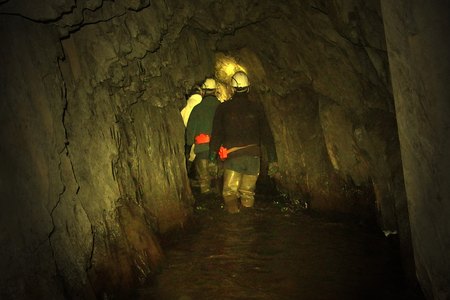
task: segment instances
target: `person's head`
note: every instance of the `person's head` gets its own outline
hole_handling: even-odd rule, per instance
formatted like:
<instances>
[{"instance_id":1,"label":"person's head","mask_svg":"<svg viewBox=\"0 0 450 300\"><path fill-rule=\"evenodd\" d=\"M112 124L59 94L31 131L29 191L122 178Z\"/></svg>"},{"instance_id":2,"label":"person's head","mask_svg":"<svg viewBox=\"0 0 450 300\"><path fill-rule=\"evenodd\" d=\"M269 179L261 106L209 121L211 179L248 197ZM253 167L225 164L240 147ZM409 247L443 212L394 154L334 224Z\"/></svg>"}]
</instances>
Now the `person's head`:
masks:
<instances>
[{"instance_id":1,"label":"person's head","mask_svg":"<svg viewBox=\"0 0 450 300\"><path fill-rule=\"evenodd\" d=\"M191 96L195 94L202 95L203 95L203 91L201 87L197 85L195 86L194 86L191 90L189 94Z\"/></svg>"},{"instance_id":2,"label":"person's head","mask_svg":"<svg viewBox=\"0 0 450 300\"><path fill-rule=\"evenodd\" d=\"M248 92L249 90L250 83L248 77L246 73L242 71L237 71L231 78L231 85L235 91L236 92L240 93L241 92Z\"/></svg>"},{"instance_id":3,"label":"person's head","mask_svg":"<svg viewBox=\"0 0 450 300\"><path fill-rule=\"evenodd\" d=\"M214 78L207 78L202 85L202 89L204 90L206 96L207 95L211 95L215 94L216 87L216 82Z\"/></svg>"}]
</instances>

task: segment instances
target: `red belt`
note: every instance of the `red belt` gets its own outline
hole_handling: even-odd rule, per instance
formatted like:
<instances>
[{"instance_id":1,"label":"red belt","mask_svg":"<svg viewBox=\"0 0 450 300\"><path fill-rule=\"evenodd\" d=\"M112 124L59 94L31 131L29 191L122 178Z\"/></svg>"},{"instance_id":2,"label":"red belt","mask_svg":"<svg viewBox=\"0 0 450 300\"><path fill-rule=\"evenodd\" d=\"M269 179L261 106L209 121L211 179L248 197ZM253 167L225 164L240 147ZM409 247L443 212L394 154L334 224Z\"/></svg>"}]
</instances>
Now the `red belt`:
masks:
<instances>
[{"instance_id":1,"label":"red belt","mask_svg":"<svg viewBox=\"0 0 450 300\"><path fill-rule=\"evenodd\" d=\"M206 134L202 133L198 135L195 138L195 144L202 144L209 143L210 141L210 136Z\"/></svg>"},{"instance_id":2,"label":"red belt","mask_svg":"<svg viewBox=\"0 0 450 300\"><path fill-rule=\"evenodd\" d=\"M222 146L219 148L219 152L218 153L221 160L225 160L228 156L228 154L234 152L238 150L243 149L254 146L257 146L257 144L251 144L249 145L237 147L233 147L229 149L226 148Z\"/></svg>"}]
</instances>

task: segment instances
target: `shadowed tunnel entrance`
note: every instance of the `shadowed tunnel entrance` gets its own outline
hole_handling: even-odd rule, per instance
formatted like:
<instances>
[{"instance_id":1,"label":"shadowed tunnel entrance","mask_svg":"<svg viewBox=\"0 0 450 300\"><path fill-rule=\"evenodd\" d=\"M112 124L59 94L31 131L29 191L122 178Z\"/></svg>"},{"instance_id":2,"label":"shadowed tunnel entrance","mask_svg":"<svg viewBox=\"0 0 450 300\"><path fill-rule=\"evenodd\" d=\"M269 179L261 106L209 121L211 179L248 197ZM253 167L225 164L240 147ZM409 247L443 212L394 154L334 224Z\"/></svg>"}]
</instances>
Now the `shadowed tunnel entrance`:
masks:
<instances>
[{"instance_id":1,"label":"shadowed tunnel entrance","mask_svg":"<svg viewBox=\"0 0 450 300\"><path fill-rule=\"evenodd\" d=\"M0 1L0 295L0 299L120 299L123 294L152 299L252 298L259 299L338 298L379 297L414 297L417 282L427 299L446 299L450 296L449 225L449 168L448 117L450 113L448 81L449 65L448 4L420 1L339 0L272 1L88 0ZM275 140L280 174L272 181L267 180L267 153L263 153L256 208L231 217L222 210L220 196L200 198L185 167L185 128L180 113L192 86L210 76L225 84L219 96L226 98L228 75L220 66L223 61L232 60L248 73L251 83L251 97L263 107Z\"/></svg>"}]
</instances>

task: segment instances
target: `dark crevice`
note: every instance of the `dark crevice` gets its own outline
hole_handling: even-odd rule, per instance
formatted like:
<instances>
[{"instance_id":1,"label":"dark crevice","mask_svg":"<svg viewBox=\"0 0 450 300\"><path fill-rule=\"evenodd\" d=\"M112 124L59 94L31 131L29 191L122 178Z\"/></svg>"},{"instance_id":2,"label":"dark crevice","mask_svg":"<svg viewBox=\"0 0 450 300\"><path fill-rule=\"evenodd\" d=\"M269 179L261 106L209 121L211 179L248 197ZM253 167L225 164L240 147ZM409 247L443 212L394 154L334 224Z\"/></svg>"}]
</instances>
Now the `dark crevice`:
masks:
<instances>
[{"instance_id":1,"label":"dark crevice","mask_svg":"<svg viewBox=\"0 0 450 300\"><path fill-rule=\"evenodd\" d=\"M242 29L263 23L271 19L279 19L282 17L278 16L273 15L275 16L270 16L252 21L246 22L236 26L228 26L222 30L209 30L205 29L202 25L195 21L195 16L191 17L192 22L188 25L187 26L195 30L197 30L203 33L208 34L213 34L211 35L217 34L221 36L222 37L231 35L235 35L236 32Z\"/></svg>"},{"instance_id":2,"label":"dark crevice","mask_svg":"<svg viewBox=\"0 0 450 300\"><path fill-rule=\"evenodd\" d=\"M44 22L37 20L31 18L18 13L0 13L0 16L8 16L19 17L25 19L34 23L38 23L40 24L44 23Z\"/></svg>"},{"instance_id":3,"label":"dark crevice","mask_svg":"<svg viewBox=\"0 0 450 300\"><path fill-rule=\"evenodd\" d=\"M151 6L150 1L148 3L135 9L128 7L125 8L126 11L120 14L111 17L106 19L100 20L94 22L90 22L84 23L84 12L86 11L95 12L102 7L103 2L98 6L92 9L86 7L82 8L81 13L83 17L81 23L71 25L72 27L76 27L76 29L69 31L72 32L79 30L82 26L87 25L110 21L110 20L124 15L129 11L134 12L138 12L142 10ZM36 19L29 17L17 12L6 12L0 13L0 15L7 15L18 16L26 19L33 22L45 24L53 24L58 22L62 20L66 16L74 13L78 6L76 4L73 5L66 11L61 12L60 15L54 18L42 19ZM1 2L0 1L0 5L3 5L11 0L6 0Z\"/></svg>"},{"instance_id":4,"label":"dark crevice","mask_svg":"<svg viewBox=\"0 0 450 300\"><path fill-rule=\"evenodd\" d=\"M153 49L150 49L147 51L146 52L142 58L139 59L141 59L145 58L145 57L148 53L152 53L152 54L157 52L162 46L164 39L167 35L170 32L167 30L163 30L161 33L158 46Z\"/></svg>"},{"instance_id":5,"label":"dark crevice","mask_svg":"<svg viewBox=\"0 0 450 300\"><path fill-rule=\"evenodd\" d=\"M12 12L6 12L0 13L0 15L6 15L17 16L28 20L36 23L47 24L51 24L56 22L60 20L66 15L73 13L74 9L78 6L74 5L72 6L71 6L69 10L61 12L59 16L55 18L45 19L36 19L29 17L17 12L16 13ZM10 0L7 0L5 3L8 2ZM5 4L1 3L0 4Z\"/></svg>"},{"instance_id":6,"label":"dark crevice","mask_svg":"<svg viewBox=\"0 0 450 300\"><path fill-rule=\"evenodd\" d=\"M315 10L323 14L328 16L329 14L329 13L321 8L317 7L318 6L313 6L311 5L310 7Z\"/></svg>"},{"instance_id":7,"label":"dark crevice","mask_svg":"<svg viewBox=\"0 0 450 300\"><path fill-rule=\"evenodd\" d=\"M91 225L92 244L92 245L89 258L88 263L86 270L87 271L91 269L93 264L92 265L92 260L94 255L95 243L95 239L96 235L95 233L95 229L93 225Z\"/></svg>"},{"instance_id":8,"label":"dark crevice","mask_svg":"<svg viewBox=\"0 0 450 300\"><path fill-rule=\"evenodd\" d=\"M92 290L94 291L95 289L90 277L88 275L89 271L92 269L93 265L93 259L95 247L95 241L96 237L95 228L91 223L91 228L92 244L88 260L87 265L85 269L87 279Z\"/></svg>"},{"instance_id":9,"label":"dark crevice","mask_svg":"<svg viewBox=\"0 0 450 300\"><path fill-rule=\"evenodd\" d=\"M52 228L49 234L48 235L48 239L56 272L56 277L58 278L62 285L64 294L67 294L66 284L65 283L64 276L61 274L60 269L58 266L57 260L52 242L52 236L55 232L56 228L54 217L53 215L56 209L60 204L62 200L62 198L66 190L66 185L64 184L64 180L62 172L61 163L62 165L61 159L58 165L58 167L61 181L63 184L63 186L61 191L58 195L58 199L56 203L53 207L50 212L50 216L52 224Z\"/></svg>"},{"instance_id":10,"label":"dark crevice","mask_svg":"<svg viewBox=\"0 0 450 300\"><path fill-rule=\"evenodd\" d=\"M62 154L64 152L69 159L73 176L74 179L77 187L76 192L77 195L79 193L80 187L74 168L73 162L70 158L69 143L70 145L66 124L66 116L68 109L67 87L61 68L61 64L60 66L61 59L58 59L58 69L62 83L62 91L61 89L63 100L64 98L64 104L61 122L64 130L64 147L60 152L59 154Z\"/></svg>"},{"instance_id":11,"label":"dark crevice","mask_svg":"<svg viewBox=\"0 0 450 300\"><path fill-rule=\"evenodd\" d=\"M151 4L149 0L147 3L143 5L141 3L141 6L135 9L134 9L130 7L127 8L128 11L134 12L138 12L142 10L151 6Z\"/></svg>"},{"instance_id":12,"label":"dark crevice","mask_svg":"<svg viewBox=\"0 0 450 300\"><path fill-rule=\"evenodd\" d=\"M69 35L78 31L83 27L85 26L108 22L116 18L117 18L121 17L125 15L129 12L134 12L132 13L138 12L142 10L151 6L150 2L136 9L129 8L129 7L124 9L127 9L123 12L119 14L114 15L108 18L102 19L95 21L89 22L85 22L85 11L95 12L103 6L101 5L93 9L87 8L83 8L81 13L82 15L82 21L76 24L68 25L60 27L64 30L67 30Z\"/></svg>"},{"instance_id":13,"label":"dark crevice","mask_svg":"<svg viewBox=\"0 0 450 300\"><path fill-rule=\"evenodd\" d=\"M64 146L62 150L58 153L60 154L65 151L67 156L68 154L68 147L69 143L68 136L67 127L66 129L65 122L66 114L68 109L67 90L66 84L63 78L63 76L61 70L60 62L58 59L58 69L59 69L63 85L61 92L64 100L64 104L62 116L62 121L64 132Z\"/></svg>"},{"instance_id":14,"label":"dark crevice","mask_svg":"<svg viewBox=\"0 0 450 300\"><path fill-rule=\"evenodd\" d=\"M65 284L64 276L62 275L58 266L57 259L55 256L54 248L52 242L52 236L55 232L56 228L54 216L54 212L60 204L62 200L63 196L67 189L64 183L64 177L62 167L62 160L60 159L58 166L59 171L60 179L63 185L61 191L58 195L58 200L50 211L50 215L52 224L52 228L48 236L48 240L52 254L52 256L55 266L56 272L56 276L60 281L62 285L64 294L67 294L67 290ZM58 154L62 155L64 151L66 156L69 155L67 145L68 145L67 138L67 131L65 127L65 115L67 110L67 106L66 85L64 80L62 80L63 86L61 93L63 98L65 102L62 117L62 123L64 128L65 136L64 146L63 150ZM57 63L59 71L60 71L61 79L63 79L61 70L59 62L59 58Z\"/></svg>"},{"instance_id":15,"label":"dark crevice","mask_svg":"<svg viewBox=\"0 0 450 300\"><path fill-rule=\"evenodd\" d=\"M72 34L78 31L85 26L94 25L96 24L108 22L116 18L122 17L123 16L127 14L127 12L123 12L123 13L109 17L109 18L97 20L98 21L88 22L84 22L84 20L80 23L73 25L65 27L62 27L62 29L67 29L68 35Z\"/></svg>"}]
</instances>

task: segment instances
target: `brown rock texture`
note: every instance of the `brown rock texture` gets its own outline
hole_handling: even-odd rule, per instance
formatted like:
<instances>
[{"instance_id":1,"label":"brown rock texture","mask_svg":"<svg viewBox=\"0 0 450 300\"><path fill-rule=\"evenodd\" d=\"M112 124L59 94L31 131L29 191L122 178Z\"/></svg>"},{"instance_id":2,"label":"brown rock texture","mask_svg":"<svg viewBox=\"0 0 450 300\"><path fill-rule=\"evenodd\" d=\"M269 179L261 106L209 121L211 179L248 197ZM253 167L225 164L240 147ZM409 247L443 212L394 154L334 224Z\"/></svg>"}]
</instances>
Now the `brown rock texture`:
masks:
<instances>
[{"instance_id":1,"label":"brown rock texture","mask_svg":"<svg viewBox=\"0 0 450 300\"><path fill-rule=\"evenodd\" d=\"M416 172L423 169L413 163L409 146L415 134L430 134L435 127L408 132L405 125L409 118L433 118L420 115L419 106L404 108L401 90L409 87L398 82L398 65L405 68L409 61L399 54L408 49L404 40L389 44L397 60L390 72L380 3L374 0L298 1L157 1L47 0L38 2L3 0L0 4L0 73L1 201L0 296L16 298L62 298L68 295L81 298L105 297L151 280L164 254L159 242L160 235L183 227L190 217L194 200L185 168L184 151L184 127L179 113L185 102L185 95L194 84L215 73L216 57L231 56L248 71L252 84L250 93L264 105L276 142L281 173L276 182L278 189L296 203L309 205L312 209L349 214L362 220L375 218L383 231L399 233L406 265L412 267L408 205L416 224L432 219L442 206L433 206L433 212L414 197L445 177L433 176L419 186ZM423 278L435 261L431 258L435 246L422 246L423 226L417 226L413 235L416 260L420 262L419 277L431 288L438 276L439 287L449 280L442 274ZM396 116L401 115L402 154L408 163L402 165ZM396 27L388 21L388 42L397 36ZM444 237L438 249L446 249L448 229L438 233ZM449 197L441 183L442 193L430 194L441 200ZM443 172L443 168L429 169L428 175ZM407 174L407 204L403 175L404 169ZM391 75L396 77L393 96L391 89ZM441 116L446 107L430 111ZM436 126L443 132L447 128L444 121ZM428 90L424 88L413 94L416 98ZM445 295L445 288L438 288L438 295ZM426 148L427 142L422 139L421 150ZM406 69L413 74L418 69ZM421 41L411 38L413 44Z\"/></svg>"}]
</instances>

